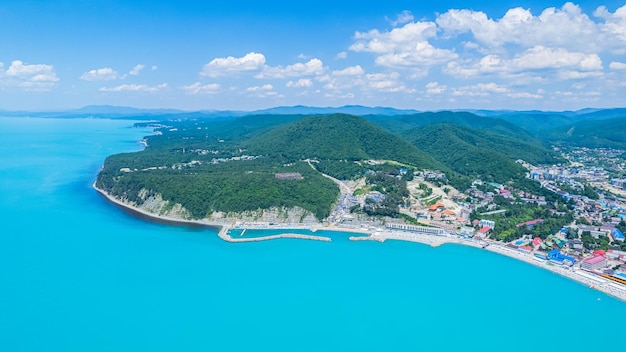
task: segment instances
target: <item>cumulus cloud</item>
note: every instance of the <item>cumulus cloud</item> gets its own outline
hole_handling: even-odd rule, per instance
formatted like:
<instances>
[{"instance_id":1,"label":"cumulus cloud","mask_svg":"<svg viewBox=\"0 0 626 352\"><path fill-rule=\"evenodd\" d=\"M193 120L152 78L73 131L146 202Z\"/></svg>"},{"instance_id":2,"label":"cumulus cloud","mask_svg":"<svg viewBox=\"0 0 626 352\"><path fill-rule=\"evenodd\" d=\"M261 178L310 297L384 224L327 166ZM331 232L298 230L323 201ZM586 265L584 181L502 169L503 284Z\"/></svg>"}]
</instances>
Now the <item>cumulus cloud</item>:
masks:
<instances>
[{"instance_id":1,"label":"cumulus cloud","mask_svg":"<svg viewBox=\"0 0 626 352\"><path fill-rule=\"evenodd\" d=\"M200 74L203 76L216 77L244 72L257 71L264 67L266 60L264 55L256 52L251 52L241 57L236 57L230 56L223 58L216 58L212 60L204 66Z\"/></svg>"},{"instance_id":2,"label":"cumulus cloud","mask_svg":"<svg viewBox=\"0 0 626 352\"><path fill-rule=\"evenodd\" d=\"M270 84L264 84L266 85L258 86L254 86L246 88L246 91L249 92L267 91L273 89L273 86Z\"/></svg>"},{"instance_id":3,"label":"cumulus cloud","mask_svg":"<svg viewBox=\"0 0 626 352\"><path fill-rule=\"evenodd\" d=\"M94 69L86 72L81 75L80 79L88 81L110 80L114 80L120 78L119 73L111 68L106 68Z\"/></svg>"},{"instance_id":4,"label":"cumulus cloud","mask_svg":"<svg viewBox=\"0 0 626 352\"><path fill-rule=\"evenodd\" d=\"M574 72L578 71L583 72L598 71L602 70L602 59L596 54L586 54L578 52L570 52L561 48L549 48L541 46L530 48L510 59L502 58L498 55L488 55L483 57L479 60L466 64L455 62L450 62L444 70L446 73L459 78L466 78L489 74L497 74L503 76L519 73L530 73L548 70L554 70L563 69Z\"/></svg>"},{"instance_id":5,"label":"cumulus cloud","mask_svg":"<svg viewBox=\"0 0 626 352\"><path fill-rule=\"evenodd\" d=\"M456 35L470 32L477 41L488 48L500 47L506 44L517 44L527 48L539 45L561 47L571 50L587 52L594 51L601 42L601 32L598 25L582 12L579 6L569 2L557 9L553 7L545 9L542 13L537 16L533 15L530 10L519 7L508 10L501 19L491 19L483 12L464 9L460 10L451 10L437 17L436 22L447 35Z\"/></svg>"},{"instance_id":6,"label":"cumulus cloud","mask_svg":"<svg viewBox=\"0 0 626 352\"><path fill-rule=\"evenodd\" d=\"M614 61L609 64L609 68L613 70L626 70L626 63L618 62Z\"/></svg>"},{"instance_id":7,"label":"cumulus cloud","mask_svg":"<svg viewBox=\"0 0 626 352\"><path fill-rule=\"evenodd\" d=\"M404 24L410 22L414 20L414 17L410 11L406 10L403 11L403 12L399 14L395 20L391 21L392 26L396 26L402 24Z\"/></svg>"},{"instance_id":8,"label":"cumulus cloud","mask_svg":"<svg viewBox=\"0 0 626 352\"><path fill-rule=\"evenodd\" d=\"M604 19L605 23L601 27L604 32L612 37L616 40L626 42L626 4L616 10L614 13L610 13L605 6L600 6L594 13L595 16Z\"/></svg>"},{"instance_id":9,"label":"cumulus cloud","mask_svg":"<svg viewBox=\"0 0 626 352\"><path fill-rule=\"evenodd\" d=\"M58 83L59 79L55 73L52 65L42 64L26 64L20 60L14 60L5 72L3 70L4 64L0 63L0 83L5 86L16 86L28 91L45 91L51 89Z\"/></svg>"},{"instance_id":10,"label":"cumulus cloud","mask_svg":"<svg viewBox=\"0 0 626 352\"><path fill-rule=\"evenodd\" d=\"M443 93L447 90L447 86L443 85L441 85L437 82L430 82L425 85L426 90L426 93L430 95L442 94Z\"/></svg>"},{"instance_id":11,"label":"cumulus cloud","mask_svg":"<svg viewBox=\"0 0 626 352\"><path fill-rule=\"evenodd\" d=\"M360 65L357 65L353 66L347 67L341 70L338 70L332 71L332 75L335 76L355 76L362 75L365 73L361 66Z\"/></svg>"},{"instance_id":12,"label":"cumulus cloud","mask_svg":"<svg viewBox=\"0 0 626 352\"><path fill-rule=\"evenodd\" d=\"M141 64L139 64L132 68L131 71L127 74L132 75L137 75L139 74L141 70L143 70L145 66Z\"/></svg>"},{"instance_id":13,"label":"cumulus cloud","mask_svg":"<svg viewBox=\"0 0 626 352\"><path fill-rule=\"evenodd\" d=\"M150 86L143 84L125 84L114 87L101 87L98 91L105 92L124 92L128 91L133 92L145 92L152 93L160 91L166 88L168 84L164 83L156 86Z\"/></svg>"},{"instance_id":14,"label":"cumulus cloud","mask_svg":"<svg viewBox=\"0 0 626 352\"><path fill-rule=\"evenodd\" d=\"M339 52L336 56L337 59L346 59L348 55L347 52L343 51L341 52Z\"/></svg>"},{"instance_id":15,"label":"cumulus cloud","mask_svg":"<svg viewBox=\"0 0 626 352\"><path fill-rule=\"evenodd\" d=\"M452 95L457 96L468 96L472 97L477 96L487 97L493 93L505 93L509 92L508 88L502 86L492 82L488 83L480 83L475 85L469 86L465 86L453 89Z\"/></svg>"},{"instance_id":16,"label":"cumulus cloud","mask_svg":"<svg viewBox=\"0 0 626 352\"><path fill-rule=\"evenodd\" d=\"M459 56L452 50L434 47L428 40L437 36L437 24L433 22L411 22L387 32L381 32L376 29L371 30L367 32L357 32L355 35L355 43L350 46L350 50L357 52L367 52L374 53L376 57L375 61L378 65L390 67L413 67L418 66L425 67L443 63L456 59Z\"/></svg>"},{"instance_id":17,"label":"cumulus cloud","mask_svg":"<svg viewBox=\"0 0 626 352\"><path fill-rule=\"evenodd\" d=\"M216 83L214 83L203 85L199 82L194 83L188 86L183 86L182 88L186 93L191 95L204 94L215 94L219 92L221 85Z\"/></svg>"},{"instance_id":18,"label":"cumulus cloud","mask_svg":"<svg viewBox=\"0 0 626 352\"><path fill-rule=\"evenodd\" d=\"M312 85L313 84L311 79L300 79L297 81L291 81L287 82L286 86L288 87L299 88L307 87L311 87Z\"/></svg>"},{"instance_id":19,"label":"cumulus cloud","mask_svg":"<svg viewBox=\"0 0 626 352\"><path fill-rule=\"evenodd\" d=\"M406 88L405 84L399 80L399 75L396 71L391 73L377 73L369 74L365 75L368 82L367 86L372 89L378 91L390 93L401 92L412 93L416 90Z\"/></svg>"},{"instance_id":20,"label":"cumulus cloud","mask_svg":"<svg viewBox=\"0 0 626 352\"><path fill-rule=\"evenodd\" d=\"M295 77L317 75L323 74L325 70L323 63L320 59L314 58L304 63L297 63L292 65L271 67L272 66L266 66L263 71L255 76L257 78L282 79L280 78Z\"/></svg>"}]
</instances>

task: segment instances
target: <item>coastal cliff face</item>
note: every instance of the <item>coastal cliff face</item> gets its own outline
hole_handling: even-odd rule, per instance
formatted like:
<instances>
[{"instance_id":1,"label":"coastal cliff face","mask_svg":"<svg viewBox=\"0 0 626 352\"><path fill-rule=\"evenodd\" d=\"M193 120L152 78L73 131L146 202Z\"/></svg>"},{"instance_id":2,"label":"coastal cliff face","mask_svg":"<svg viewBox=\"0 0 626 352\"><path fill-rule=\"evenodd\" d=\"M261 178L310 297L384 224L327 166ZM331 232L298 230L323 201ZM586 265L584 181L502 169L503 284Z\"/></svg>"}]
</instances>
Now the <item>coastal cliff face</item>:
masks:
<instances>
[{"instance_id":1,"label":"coastal cliff face","mask_svg":"<svg viewBox=\"0 0 626 352\"><path fill-rule=\"evenodd\" d=\"M207 218L209 221L222 222L256 222L279 223L302 224L313 225L322 224L312 213L300 207L286 208L280 208L274 207L269 209L259 209L255 211L248 211L241 213L228 213L216 212L212 214Z\"/></svg>"},{"instance_id":2,"label":"coastal cliff face","mask_svg":"<svg viewBox=\"0 0 626 352\"><path fill-rule=\"evenodd\" d=\"M268 209L259 209L255 211L248 211L240 213L230 212L232 213L216 212L204 219L197 219L217 223L250 222L285 223L314 225L320 223L311 212L299 207L288 208L280 207L282 208L275 207ZM173 203L163 199L161 194L152 192L144 188L140 190L138 197L141 201L140 204L130 201L126 199L122 199L106 194L109 197L124 205L146 213L152 214L159 217L164 217L183 220L193 220L192 214L179 203Z\"/></svg>"}]
</instances>

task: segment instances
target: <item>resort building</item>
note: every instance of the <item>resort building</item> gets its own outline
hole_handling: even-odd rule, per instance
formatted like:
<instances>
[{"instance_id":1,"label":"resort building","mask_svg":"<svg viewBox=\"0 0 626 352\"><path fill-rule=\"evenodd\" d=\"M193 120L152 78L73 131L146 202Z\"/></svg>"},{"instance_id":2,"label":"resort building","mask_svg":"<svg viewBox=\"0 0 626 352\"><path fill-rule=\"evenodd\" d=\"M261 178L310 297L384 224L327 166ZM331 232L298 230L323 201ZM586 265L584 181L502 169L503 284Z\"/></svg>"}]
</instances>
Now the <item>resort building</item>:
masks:
<instances>
[{"instance_id":1,"label":"resort building","mask_svg":"<svg viewBox=\"0 0 626 352\"><path fill-rule=\"evenodd\" d=\"M494 221L482 219L481 221L480 219L479 225L481 228L484 227L488 227L492 229L496 228L495 227L495 223Z\"/></svg>"},{"instance_id":2,"label":"resort building","mask_svg":"<svg viewBox=\"0 0 626 352\"><path fill-rule=\"evenodd\" d=\"M587 270L597 270L606 267L607 263L607 261L606 257L602 256L594 256L594 257L583 260L581 264L581 268Z\"/></svg>"},{"instance_id":3,"label":"resort building","mask_svg":"<svg viewBox=\"0 0 626 352\"><path fill-rule=\"evenodd\" d=\"M411 225L399 224L386 224L386 227L389 229L407 231L426 234L431 235L439 235L441 236L446 235L447 231L442 228L428 227Z\"/></svg>"}]
</instances>

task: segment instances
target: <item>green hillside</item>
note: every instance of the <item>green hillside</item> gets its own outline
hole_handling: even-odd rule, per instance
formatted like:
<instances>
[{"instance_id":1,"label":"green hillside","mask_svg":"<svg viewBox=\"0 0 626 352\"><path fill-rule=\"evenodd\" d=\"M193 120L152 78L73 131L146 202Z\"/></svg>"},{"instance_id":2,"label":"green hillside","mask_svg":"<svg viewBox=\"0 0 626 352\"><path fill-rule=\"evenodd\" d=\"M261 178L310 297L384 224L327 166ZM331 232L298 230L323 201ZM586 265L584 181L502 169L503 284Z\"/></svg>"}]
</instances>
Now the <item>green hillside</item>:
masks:
<instances>
[{"instance_id":1,"label":"green hillside","mask_svg":"<svg viewBox=\"0 0 626 352\"><path fill-rule=\"evenodd\" d=\"M284 161L291 162L306 159L355 161L372 159L379 160L392 160L422 168L439 168L443 166L429 156L401 138L390 133L360 117L342 114L336 114L328 116L319 116L307 117L288 125L277 128L243 143L246 149L255 153L277 157Z\"/></svg>"},{"instance_id":2,"label":"green hillside","mask_svg":"<svg viewBox=\"0 0 626 352\"><path fill-rule=\"evenodd\" d=\"M445 123L459 126L492 131L504 135L513 136L519 138L535 138L529 132L512 122L501 119L483 116L479 116L468 112L462 112L443 111L439 112L427 112L411 115L391 116L375 115L367 116L367 119L378 125L395 134L403 134L414 128L428 125Z\"/></svg>"},{"instance_id":3,"label":"green hillside","mask_svg":"<svg viewBox=\"0 0 626 352\"><path fill-rule=\"evenodd\" d=\"M557 144L571 145L591 148L598 147L609 147L621 149L626 149L626 117L597 120L586 120L552 129L545 132L545 139Z\"/></svg>"},{"instance_id":4,"label":"green hillside","mask_svg":"<svg viewBox=\"0 0 626 352\"><path fill-rule=\"evenodd\" d=\"M317 169L343 179L363 175L366 171L377 167L359 163L367 159L392 160L415 167L446 169L444 167L406 141L359 117L337 114L329 116L303 117L297 116L250 116L220 123L196 121L169 121L168 126L159 129L160 134L148 137L148 146L144 151L113 155L107 158L97 180L97 186L117 197L142 204L141 190L145 189L150 194L161 194L166 201L182 204L194 218L202 218L214 212L242 212L275 207L301 207L321 220L329 215L331 208L339 193L337 185L309 166L303 159L318 159ZM275 176L281 173L300 173L302 179L282 180Z\"/></svg>"},{"instance_id":5,"label":"green hillside","mask_svg":"<svg viewBox=\"0 0 626 352\"><path fill-rule=\"evenodd\" d=\"M490 181L505 182L511 179L519 179L524 177L526 170L514 161L518 159L522 159L533 164L557 162L557 156L546 148L538 141L534 139L522 139L486 130L473 129L450 124L432 124L407 131L403 135L420 149L427 153L443 164L461 175L480 178Z\"/></svg>"}]
</instances>

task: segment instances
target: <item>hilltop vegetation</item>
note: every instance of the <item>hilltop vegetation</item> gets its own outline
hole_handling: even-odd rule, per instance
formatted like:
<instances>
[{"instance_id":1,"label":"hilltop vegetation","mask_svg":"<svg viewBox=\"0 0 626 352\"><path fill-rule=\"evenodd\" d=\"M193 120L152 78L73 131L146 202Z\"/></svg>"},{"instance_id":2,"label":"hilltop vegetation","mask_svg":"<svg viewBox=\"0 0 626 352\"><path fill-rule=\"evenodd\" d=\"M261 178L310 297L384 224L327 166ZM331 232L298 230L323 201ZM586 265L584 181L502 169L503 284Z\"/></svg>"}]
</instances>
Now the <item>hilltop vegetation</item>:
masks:
<instances>
[{"instance_id":1,"label":"hilltop vegetation","mask_svg":"<svg viewBox=\"0 0 626 352\"><path fill-rule=\"evenodd\" d=\"M428 153L443 164L459 174L473 178L481 178L487 181L505 182L512 179L519 180L525 177L526 169L514 161L520 158L531 163L550 163L557 162L558 158L555 154L548 150L538 141L531 138L523 139L497 133L492 131L474 129L446 123L444 124L433 124L408 130L403 135L420 149Z\"/></svg>"},{"instance_id":2,"label":"hilltop vegetation","mask_svg":"<svg viewBox=\"0 0 626 352\"><path fill-rule=\"evenodd\" d=\"M613 118L598 120L585 120L552 129L547 132L545 138L550 140L555 143L565 145L583 146L593 148L604 148L608 147L622 149L626 149L626 117Z\"/></svg>"},{"instance_id":3,"label":"hilltop vegetation","mask_svg":"<svg viewBox=\"0 0 626 352\"><path fill-rule=\"evenodd\" d=\"M339 193L338 187L319 173L325 173L340 179L358 178L372 172L388 174L388 169L370 161L388 161L411 170L430 169L443 171L453 186L463 190L475 178L502 183L512 181L526 189L525 169L514 160L521 159L534 164L559 162L559 156L548 149L546 141L594 146L621 146L626 144L626 119L604 117L599 120L588 121L573 113L554 120L551 131L538 138L516 124L541 124L548 115L539 113L520 113L521 117L510 113L489 117L463 112L440 112L388 116L368 114L367 119L351 115L341 114L311 116L274 114L205 119L170 119L161 123L157 134L147 137L148 146L144 151L109 156L96 184L116 197L139 203L143 200L142 193L159 194L168 202L182 204L194 218L202 218L214 212L240 212L277 207L299 207L322 219L327 216ZM276 173L300 173L303 179L279 180ZM304 160L313 160L314 170ZM533 132L541 131L541 127L534 126ZM577 119L574 124L562 125Z\"/></svg>"},{"instance_id":4,"label":"hilltop vegetation","mask_svg":"<svg viewBox=\"0 0 626 352\"><path fill-rule=\"evenodd\" d=\"M202 218L214 212L241 212L278 207L301 207L321 219L327 217L339 193L338 187L304 162L303 159L317 159L321 170L330 174L349 177L365 174L366 169L358 161L372 159L395 160L418 167L436 167L441 165L407 142L356 116L336 114L329 116L306 117L290 116L251 117L211 124L194 121L169 122L170 126L159 128L160 134L149 137L146 151L114 155L107 158L96 184L116 197L140 204L143 200L142 193L159 194L168 202L181 204L195 218ZM299 173L303 179L281 180L275 177L281 173Z\"/></svg>"}]
</instances>

